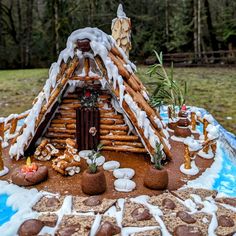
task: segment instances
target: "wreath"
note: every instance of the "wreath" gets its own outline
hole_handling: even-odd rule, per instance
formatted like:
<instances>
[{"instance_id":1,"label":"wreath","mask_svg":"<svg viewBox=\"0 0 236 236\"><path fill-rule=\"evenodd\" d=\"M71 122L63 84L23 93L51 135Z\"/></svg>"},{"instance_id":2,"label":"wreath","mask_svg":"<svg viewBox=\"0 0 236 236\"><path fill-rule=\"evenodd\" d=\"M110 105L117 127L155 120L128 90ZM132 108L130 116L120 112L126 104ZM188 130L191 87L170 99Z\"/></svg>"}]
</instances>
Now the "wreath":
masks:
<instances>
[{"instance_id":1,"label":"wreath","mask_svg":"<svg viewBox=\"0 0 236 236\"><path fill-rule=\"evenodd\" d=\"M99 95L97 91L93 89L85 87L84 86L82 93L81 99L81 103L82 107L95 107L97 103L98 95Z\"/></svg>"}]
</instances>

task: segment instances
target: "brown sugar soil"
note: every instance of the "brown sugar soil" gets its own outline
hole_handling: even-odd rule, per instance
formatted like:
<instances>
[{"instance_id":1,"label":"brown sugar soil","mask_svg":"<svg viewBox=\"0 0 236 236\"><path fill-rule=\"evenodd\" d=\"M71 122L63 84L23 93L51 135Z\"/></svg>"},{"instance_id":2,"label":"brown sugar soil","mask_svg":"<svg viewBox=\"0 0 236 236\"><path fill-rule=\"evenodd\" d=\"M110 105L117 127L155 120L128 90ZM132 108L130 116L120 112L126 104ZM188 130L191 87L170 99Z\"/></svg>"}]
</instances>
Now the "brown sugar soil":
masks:
<instances>
[{"instance_id":1,"label":"brown sugar soil","mask_svg":"<svg viewBox=\"0 0 236 236\"><path fill-rule=\"evenodd\" d=\"M127 193L117 192L114 188L114 182L115 178L113 177L112 172L105 171L107 186L106 192L102 194L102 197L111 198L119 198L130 197L140 195L157 195L161 193L161 191L151 190L143 186L143 178L150 163L150 156L143 154L126 153L120 152L103 151L102 153L106 159L106 161L112 160L116 160L120 162L120 167L133 168L135 171L135 175L132 180L136 183L136 188L134 191ZM48 166L49 170L49 178L44 182L37 185L33 186L39 190L49 191L50 192L59 193L63 195L67 194L83 196L87 196L81 191L81 180L82 172L88 167L84 160L81 161L81 172L73 176L64 177L52 169L50 161L45 162L34 160L32 161ZM181 187L189 180L197 178L206 168L210 167L214 160L208 160L197 157L195 160L196 164L200 170L198 175L192 177L184 175L179 169L183 163L184 157L184 148L183 143L170 140L171 148L174 157L172 161L168 163L165 167L168 170L169 178L168 190L175 190ZM6 176L0 177L0 180L6 180L11 181L11 174L13 170L21 165L25 164L25 159L17 161L9 159L8 150L4 150L4 163L10 170Z\"/></svg>"}]
</instances>

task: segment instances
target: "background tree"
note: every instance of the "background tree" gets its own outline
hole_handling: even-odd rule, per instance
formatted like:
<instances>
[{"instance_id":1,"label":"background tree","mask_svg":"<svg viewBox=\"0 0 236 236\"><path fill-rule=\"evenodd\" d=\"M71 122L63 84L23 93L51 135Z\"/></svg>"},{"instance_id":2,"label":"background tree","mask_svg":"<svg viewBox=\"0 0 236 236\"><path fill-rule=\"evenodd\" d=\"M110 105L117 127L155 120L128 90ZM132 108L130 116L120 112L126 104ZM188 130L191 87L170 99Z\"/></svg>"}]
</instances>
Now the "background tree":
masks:
<instances>
[{"instance_id":1,"label":"background tree","mask_svg":"<svg viewBox=\"0 0 236 236\"><path fill-rule=\"evenodd\" d=\"M51 62L56 60L59 53L65 46L67 38L73 30L85 27L99 27L110 35L111 20L116 16L116 12L119 2L112 0L89 0L85 1L79 0L0 0L0 68L17 68L40 67L49 67ZM132 50L130 56L142 62L152 55L153 48L157 51L165 53L184 52L195 52L196 57L196 61L201 60L202 52L221 50L231 50L234 57L236 37L236 2L231 0L141 0L133 2L126 0L122 0L121 2L127 15L131 18L133 27L132 38Z\"/></svg>"}]
</instances>

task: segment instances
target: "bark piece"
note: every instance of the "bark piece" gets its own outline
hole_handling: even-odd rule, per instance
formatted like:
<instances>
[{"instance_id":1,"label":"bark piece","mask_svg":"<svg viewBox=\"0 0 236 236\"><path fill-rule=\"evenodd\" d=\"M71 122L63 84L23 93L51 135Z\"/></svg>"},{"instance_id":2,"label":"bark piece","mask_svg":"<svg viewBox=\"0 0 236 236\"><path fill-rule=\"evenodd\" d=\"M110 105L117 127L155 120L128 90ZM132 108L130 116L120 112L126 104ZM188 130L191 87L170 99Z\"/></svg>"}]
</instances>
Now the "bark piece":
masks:
<instances>
[{"instance_id":1,"label":"bark piece","mask_svg":"<svg viewBox=\"0 0 236 236\"><path fill-rule=\"evenodd\" d=\"M77 196L75 197L73 197L73 210L75 210L77 212L88 212L92 211L93 212L102 214L103 213L107 210L113 205L116 203L116 199L107 199L105 198L101 200L101 204L93 206L88 206L88 203L86 206L86 200L87 202L89 198L85 197L81 197Z\"/></svg>"},{"instance_id":2,"label":"bark piece","mask_svg":"<svg viewBox=\"0 0 236 236\"><path fill-rule=\"evenodd\" d=\"M149 201L150 204L157 206L161 209L163 213L167 214L171 213L175 213L179 211L188 211L188 208L186 207L175 198L171 193L167 192L157 196L152 196Z\"/></svg>"},{"instance_id":3,"label":"bark piece","mask_svg":"<svg viewBox=\"0 0 236 236\"><path fill-rule=\"evenodd\" d=\"M174 191L173 190L173 194L174 194L181 199L185 200L189 198L193 199L194 198L190 195L193 194L200 196L202 199L203 200L208 197L213 197L214 199L217 193L218 192L214 190L210 190L198 188L184 188L186 189L182 189Z\"/></svg>"},{"instance_id":4,"label":"bark piece","mask_svg":"<svg viewBox=\"0 0 236 236\"><path fill-rule=\"evenodd\" d=\"M160 225L158 223L150 213L149 211L144 205L132 202L129 200L128 199L125 203L124 207L124 211L123 215L122 224L123 227L135 227L152 226L156 226Z\"/></svg>"},{"instance_id":5,"label":"bark piece","mask_svg":"<svg viewBox=\"0 0 236 236\"><path fill-rule=\"evenodd\" d=\"M181 218L178 211L177 213L176 213L170 214L168 213L163 216L162 217L163 220L169 232L175 235L175 234L178 235L181 230L177 227L181 226L185 226L184 228L188 233L188 227L194 227L199 230L196 230L202 233L202 235L208 235L208 228L212 218L212 216L208 214L204 213L199 213L191 214L191 216L188 212L184 212L190 216L187 221L186 218L187 217ZM188 220L190 219L191 217L191 220Z\"/></svg>"},{"instance_id":6,"label":"bark piece","mask_svg":"<svg viewBox=\"0 0 236 236\"><path fill-rule=\"evenodd\" d=\"M40 215L38 219L42 222L43 222L44 225L50 227L55 227L57 222L58 218L57 214L51 213L47 213L49 214L44 214Z\"/></svg>"},{"instance_id":7,"label":"bark piece","mask_svg":"<svg viewBox=\"0 0 236 236\"><path fill-rule=\"evenodd\" d=\"M234 235L236 232L236 212L226 208L219 204L217 204L218 209L216 213L218 224L218 226L215 232L216 232L217 235L223 236Z\"/></svg>"},{"instance_id":8,"label":"bark piece","mask_svg":"<svg viewBox=\"0 0 236 236\"><path fill-rule=\"evenodd\" d=\"M59 225L55 235L58 236L72 235L75 236L85 235L89 235L91 228L95 218L94 216L88 216L70 215L64 215Z\"/></svg>"},{"instance_id":9,"label":"bark piece","mask_svg":"<svg viewBox=\"0 0 236 236\"><path fill-rule=\"evenodd\" d=\"M64 197L62 196L59 197L55 196L44 196L31 208L35 211L42 212L53 212L58 211L61 207L63 203L64 199Z\"/></svg>"},{"instance_id":10,"label":"bark piece","mask_svg":"<svg viewBox=\"0 0 236 236\"><path fill-rule=\"evenodd\" d=\"M143 232L134 233L134 236L161 236L162 235L160 229L156 228L158 229L149 230L141 231Z\"/></svg>"}]
</instances>

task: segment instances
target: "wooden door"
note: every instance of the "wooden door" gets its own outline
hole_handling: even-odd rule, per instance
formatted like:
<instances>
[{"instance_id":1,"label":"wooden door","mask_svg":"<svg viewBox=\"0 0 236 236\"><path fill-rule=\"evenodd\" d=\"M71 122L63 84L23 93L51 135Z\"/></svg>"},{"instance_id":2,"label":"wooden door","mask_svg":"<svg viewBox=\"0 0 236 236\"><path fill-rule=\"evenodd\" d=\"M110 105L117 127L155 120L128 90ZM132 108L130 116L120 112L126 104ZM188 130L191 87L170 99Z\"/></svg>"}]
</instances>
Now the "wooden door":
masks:
<instances>
[{"instance_id":1,"label":"wooden door","mask_svg":"<svg viewBox=\"0 0 236 236\"><path fill-rule=\"evenodd\" d=\"M78 150L89 150L96 149L99 143L100 134L99 129L100 118L99 109L94 107L81 107L83 108L78 108L76 114L76 135L78 147Z\"/></svg>"}]
</instances>

